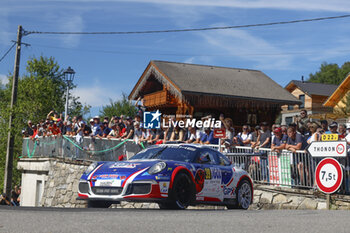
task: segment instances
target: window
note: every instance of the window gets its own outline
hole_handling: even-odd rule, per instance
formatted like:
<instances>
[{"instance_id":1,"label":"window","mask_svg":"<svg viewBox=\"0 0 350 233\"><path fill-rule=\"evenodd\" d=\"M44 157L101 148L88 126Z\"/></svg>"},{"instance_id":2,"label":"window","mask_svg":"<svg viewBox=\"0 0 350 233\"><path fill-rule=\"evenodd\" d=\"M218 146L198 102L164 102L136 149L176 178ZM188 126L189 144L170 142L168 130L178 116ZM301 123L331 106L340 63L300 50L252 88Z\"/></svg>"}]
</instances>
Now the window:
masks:
<instances>
[{"instance_id":1,"label":"window","mask_svg":"<svg viewBox=\"0 0 350 233\"><path fill-rule=\"evenodd\" d=\"M293 117L286 117L285 120L285 124L288 125L292 123L293 121Z\"/></svg>"},{"instance_id":2,"label":"window","mask_svg":"<svg viewBox=\"0 0 350 233\"><path fill-rule=\"evenodd\" d=\"M219 160L219 164L223 166L230 166L231 164L230 160L222 154L218 152L216 153L217 155Z\"/></svg>"},{"instance_id":3,"label":"window","mask_svg":"<svg viewBox=\"0 0 350 233\"><path fill-rule=\"evenodd\" d=\"M288 110L294 110L294 105L288 105Z\"/></svg>"},{"instance_id":4,"label":"window","mask_svg":"<svg viewBox=\"0 0 350 233\"><path fill-rule=\"evenodd\" d=\"M299 100L302 102L299 107L301 109L305 107L305 95L299 95Z\"/></svg>"}]
</instances>

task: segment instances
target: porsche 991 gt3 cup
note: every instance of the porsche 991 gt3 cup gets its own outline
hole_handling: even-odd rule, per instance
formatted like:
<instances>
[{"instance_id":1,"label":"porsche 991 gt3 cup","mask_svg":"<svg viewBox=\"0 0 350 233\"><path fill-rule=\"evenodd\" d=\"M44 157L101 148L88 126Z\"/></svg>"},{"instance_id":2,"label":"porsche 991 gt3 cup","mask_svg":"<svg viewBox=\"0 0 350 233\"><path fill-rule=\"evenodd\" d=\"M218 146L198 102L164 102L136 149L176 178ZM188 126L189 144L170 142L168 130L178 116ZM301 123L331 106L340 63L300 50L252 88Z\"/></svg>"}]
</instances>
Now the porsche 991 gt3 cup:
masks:
<instances>
[{"instance_id":1,"label":"porsche 991 gt3 cup","mask_svg":"<svg viewBox=\"0 0 350 233\"><path fill-rule=\"evenodd\" d=\"M253 198L253 183L247 172L239 168L235 168L232 164L224 155L217 151L207 147L183 144L177 145L171 145L166 144L158 146L153 146L143 150L127 161L113 162L96 162L91 164L82 176L79 183L78 194L80 199L87 200L90 207L107 207L114 203L122 201L149 202L157 202L162 209L184 209L191 205L205 204L214 205L225 205L228 209L237 208L247 209L252 202Z\"/></svg>"}]
</instances>

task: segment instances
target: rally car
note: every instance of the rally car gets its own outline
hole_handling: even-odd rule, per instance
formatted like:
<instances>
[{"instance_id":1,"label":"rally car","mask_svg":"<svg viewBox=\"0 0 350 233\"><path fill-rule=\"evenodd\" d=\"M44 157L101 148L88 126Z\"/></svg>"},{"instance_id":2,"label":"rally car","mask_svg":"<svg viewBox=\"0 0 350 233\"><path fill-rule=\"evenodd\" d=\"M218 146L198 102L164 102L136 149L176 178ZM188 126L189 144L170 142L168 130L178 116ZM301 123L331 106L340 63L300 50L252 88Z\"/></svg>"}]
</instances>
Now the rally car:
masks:
<instances>
[{"instance_id":1,"label":"rally car","mask_svg":"<svg viewBox=\"0 0 350 233\"><path fill-rule=\"evenodd\" d=\"M253 198L253 183L247 172L239 168L235 168L229 160L224 155L217 151L208 147L183 144L177 145L165 145L153 146L145 149L133 156L130 160L117 162L96 162L91 164L81 177L79 184L78 193L79 199L88 200L88 207L108 207L113 203L117 203L121 201L146 202L154 202L158 203L161 209L184 209L191 205L205 204L214 205L224 205L229 209L238 208L247 209L252 202Z\"/></svg>"}]
</instances>

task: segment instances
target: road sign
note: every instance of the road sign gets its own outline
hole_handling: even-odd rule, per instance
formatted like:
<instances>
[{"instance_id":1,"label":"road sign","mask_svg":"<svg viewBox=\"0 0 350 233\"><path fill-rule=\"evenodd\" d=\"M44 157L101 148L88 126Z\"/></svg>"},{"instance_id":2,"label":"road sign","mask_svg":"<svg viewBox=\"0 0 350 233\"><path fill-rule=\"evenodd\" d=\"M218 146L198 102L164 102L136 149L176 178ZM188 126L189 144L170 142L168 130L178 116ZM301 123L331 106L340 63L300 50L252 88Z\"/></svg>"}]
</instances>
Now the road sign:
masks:
<instances>
[{"instance_id":1,"label":"road sign","mask_svg":"<svg viewBox=\"0 0 350 233\"><path fill-rule=\"evenodd\" d=\"M312 142L307 150L311 155L313 157L346 157L347 155L347 142L345 141L329 141L327 142Z\"/></svg>"},{"instance_id":2,"label":"road sign","mask_svg":"<svg viewBox=\"0 0 350 233\"><path fill-rule=\"evenodd\" d=\"M322 134L321 139L321 141L338 141L339 137L339 135L337 134Z\"/></svg>"},{"instance_id":3,"label":"road sign","mask_svg":"<svg viewBox=\"0 0 350 233\"><path fill-rule=\"evenodd\" d=\"M214 136L213 134L214 138L225 138L226 136L226 130L224 129L214 129Z\"/></svg>"},{"instance_id":4,"label":"road sign","mask_svg":"<svg viewBox=\"0 0 350 233\"><path fill-rule=\"evenodd\" d=\"M316 183L319 190L327 194L330 194L335 192L338 190L342 183L343 177L343 173L342 168L338 161L333 158L325 158L319 162L316 168L315 176L316 180Z\"/></svg>"}]
</instances>

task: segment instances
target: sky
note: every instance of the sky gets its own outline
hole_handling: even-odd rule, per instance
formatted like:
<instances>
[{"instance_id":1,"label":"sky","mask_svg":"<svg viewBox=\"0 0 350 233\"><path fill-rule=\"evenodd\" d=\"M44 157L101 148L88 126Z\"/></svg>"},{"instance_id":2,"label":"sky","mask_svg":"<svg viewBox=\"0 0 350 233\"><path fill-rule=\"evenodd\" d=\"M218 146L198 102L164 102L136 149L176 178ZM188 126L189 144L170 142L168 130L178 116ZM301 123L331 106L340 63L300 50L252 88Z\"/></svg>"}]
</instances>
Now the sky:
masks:
<instances>
[{"instance_id":1,"label":"sky","mask_svg":"<svg viewBox=\"0 0 350 233\"><path fill-rule=\"evenodd\" d=\"M151 60L159 60L260 70L284 88L290 80L300 80L302 76L308 77L310 73L315 73L323 62L342 64L349 60L350 46L350 18L333 20L252 28L193 32L126 35L55 35L31 34L23 37L22 41L32 46L22 48L20 74L24 75L26 62L32 57L53 56L62 68L72 67L76 72L74 83L78 86L73 93L80 98L81 103L92 105L91 115L97 115L100 109L111 100L119 100L123 93L129 94L146 67ZM58 1L44 0L0 0L0 57L6 52L16 38L17 26L21 24L26 31L66 31L71 32L160 30L241 25L284 21L350 14L350 2L343 0L296 0L292 1L282 0L215 0L62 0ZM14 49L0 63L0 82L6 82L6 75L13 72L14 60Z\"/></svg>"}]
</instances>

